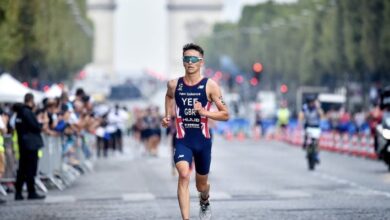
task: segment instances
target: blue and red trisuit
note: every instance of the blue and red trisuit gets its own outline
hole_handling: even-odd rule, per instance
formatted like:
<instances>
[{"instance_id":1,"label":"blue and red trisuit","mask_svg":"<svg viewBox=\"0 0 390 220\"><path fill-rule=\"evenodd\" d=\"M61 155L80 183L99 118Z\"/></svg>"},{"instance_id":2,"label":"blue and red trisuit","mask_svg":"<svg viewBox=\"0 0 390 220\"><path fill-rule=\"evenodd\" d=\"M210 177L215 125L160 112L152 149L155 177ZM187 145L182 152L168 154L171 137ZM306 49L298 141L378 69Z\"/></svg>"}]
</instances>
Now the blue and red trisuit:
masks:
<instances>
[{"instance_id":1,"label":"blue and red trisuit","mask_svg":"<svg viewBox=\"0 0 390 220\"><path fill-rule=\"evenodd\" d=\"M192 162L192 158L194 158L196 172L201 175L205 175L209 173L211 160L211 148L212 144L210 131L208 125L208 118L204 116L200 116L194 109L194 105L196 101L200 102L207 111L210 109L212 103L208 100L206 92L206 85L209 78L203 78L200 82L195 85L190 86L185 83L183 77L179 78L175 92L176 110L176 127L177 131L174 158L175 163L182 161L187 161L191 166Z\"/></svg>"}]
</instances>

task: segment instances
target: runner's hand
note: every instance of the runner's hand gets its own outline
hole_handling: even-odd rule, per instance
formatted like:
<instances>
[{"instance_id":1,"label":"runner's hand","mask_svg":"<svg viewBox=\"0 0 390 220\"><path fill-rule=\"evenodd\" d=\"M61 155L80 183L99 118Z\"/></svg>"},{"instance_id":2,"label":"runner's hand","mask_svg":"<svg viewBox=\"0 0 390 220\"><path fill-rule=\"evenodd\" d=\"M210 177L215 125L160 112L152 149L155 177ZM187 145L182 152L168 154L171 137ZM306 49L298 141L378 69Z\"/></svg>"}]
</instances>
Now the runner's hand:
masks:
<instances>
[{"instance_id":1,"label":"runner's hand","mask_svg":"<svg viewBox=\"0 0 390 220\"><path fill-rule=\"evenodd\" d=\"M198 101L196 101L194 105L194 109L202 116L204 115L206 110L202 107L202 104Z\"/></svg>"},{"instance_id":2,"label":"runner's hand","mask_svg":"<svg viewBox=\"0 0 390 220\"><path fill-rule=\"evenodd\" d=\"M169 126L170 122L170 116L165 116L162 120L162 122L161 123L164 128L167 128Z\"/></svg>"}]
</instances>

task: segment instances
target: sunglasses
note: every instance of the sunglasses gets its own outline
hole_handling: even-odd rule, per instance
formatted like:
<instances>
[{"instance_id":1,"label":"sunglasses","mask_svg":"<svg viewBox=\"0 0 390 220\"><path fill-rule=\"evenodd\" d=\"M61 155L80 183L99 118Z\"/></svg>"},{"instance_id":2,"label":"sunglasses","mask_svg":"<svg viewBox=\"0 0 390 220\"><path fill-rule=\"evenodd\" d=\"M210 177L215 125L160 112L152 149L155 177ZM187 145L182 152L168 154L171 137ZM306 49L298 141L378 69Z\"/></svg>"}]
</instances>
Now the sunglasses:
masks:
<instances>
[{"instance_id":1,"label":"sunglasses","mask_svg":"<svg viewBox=\"0 0 390 220\"><path fill-rule=\"evenodd\" d=\"M183 56L183 62L188 63L196 63L200 61L201 60L202 60L204 59L199 57L193 56Z\"/></svg>"}]
</instances>

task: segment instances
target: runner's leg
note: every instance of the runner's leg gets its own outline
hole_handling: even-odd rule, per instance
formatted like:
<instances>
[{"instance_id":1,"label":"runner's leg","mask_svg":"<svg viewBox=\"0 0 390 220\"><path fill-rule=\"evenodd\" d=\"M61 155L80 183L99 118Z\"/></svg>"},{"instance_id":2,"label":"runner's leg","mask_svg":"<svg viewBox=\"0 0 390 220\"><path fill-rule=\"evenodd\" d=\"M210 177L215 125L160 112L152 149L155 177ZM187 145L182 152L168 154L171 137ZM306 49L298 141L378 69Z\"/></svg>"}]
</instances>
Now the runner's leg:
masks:
<instances>
[{"instance_id":1,"label":"runner's leg","mask_svg":"<svg viewBox=\"0 0 390 220\"><path fill-rule=\"evenodd\" d=\"M194 154L195 168L196 172L196 186L199 193L199 202L200 207L199 216L201 220L207 220L211 219L211 209L209 199L209 194L210 186L208 183L208 175L210 170L211 160L211 139L205 139L202 144L198 151Z\"/></svg>"},{"instance_id":2,"label":"runner's leg","mask_svg":"<svg viewBox=\"0 0 390 220\"><path fill-rule=\"evenodd\" d=\"M210 186L208 183L208 175L201 175L197 173L196 176L196 186L199 193L200 191L201 195L201 199L206 200L207 200L209 196L209 192Z\"/></svg>"},{"instance_id":3,"label":"runner's leg","mask_svg":"<svg viewBox=\"0 0 390 220\"><path fill-rule=\"evenodd\" d=\"M186 146L186 143L177 140L175 148L174 159L178 173L179 177L178 178L178 189L177 191L179 204L183 220L184 219L189 219L190 207L189 180L190 182L190 171L189 167L192 162L193 153L191 149Z\"/></svg>"},{"instance_id":4,"label":"runner's leg","mask_svg":"<svg viewBox=\"0 0 390 220\"><path fill-rule=\"evenodd\" d=\"M190 201L189 186L190 176L189 167L189 163L186 161L180 161L176 163L176 167L178 171L179 175L178 186L178 191L177 191L180 209L181 209L181 214L183 219L189 219L190 207Z\"/></svg>"}]
</instances>

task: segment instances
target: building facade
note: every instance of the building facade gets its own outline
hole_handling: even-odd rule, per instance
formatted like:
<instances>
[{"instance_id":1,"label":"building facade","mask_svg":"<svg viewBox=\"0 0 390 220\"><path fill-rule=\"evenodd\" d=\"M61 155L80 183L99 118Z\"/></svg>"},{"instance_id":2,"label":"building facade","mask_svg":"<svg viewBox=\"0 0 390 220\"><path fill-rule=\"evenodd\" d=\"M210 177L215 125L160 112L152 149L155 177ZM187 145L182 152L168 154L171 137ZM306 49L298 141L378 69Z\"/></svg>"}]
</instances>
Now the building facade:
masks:
<instances>
[{"instance_id":1,"label":"building facade","mask_svg":"<svg viewBox=\"0 0 390 220\"><path fill-rule=\"evenodd\" d=\"M114 0L88 0L88 14L89 18L93 21L94 25L94 42L93 61L93 65L97 68L101 68L105 72L111 74L113 73L113 60L114 38L114 13L116 5Z\"/></svg>"},{"instance_id":2,"label":"building facade","mask_svg":"<svg viewBox=\"0 0 390 220\"><path fill-rule=\"evenodd\" d=\"M92 20L94 29L93 34L93 39L94 43L93 48L93 59L91 63L86 66L84 70L86 74L85 79L76 81L73 87L82 87L88 92L95 95L104 96L108 95L110 88L109 80L114 78L114 14L116 7L115 0L88 0L88 17Z\"/></svg>"},{"instance_id":3,"label":"building facade","mask_svg":"<svg viewBox=\"0 0 390 220\"><path fill-rule=\"evenodd\" d=\"M169 0L167 5L168 15L168 78L174 78L183 74L183 68L181 59L182 57L182 48L184 44L192 42L196 43L197 37L211 33L213 25L222 19L223 1L221 0L199 0L195 1L185 0Z\"/></svg>"}]
</instances>

